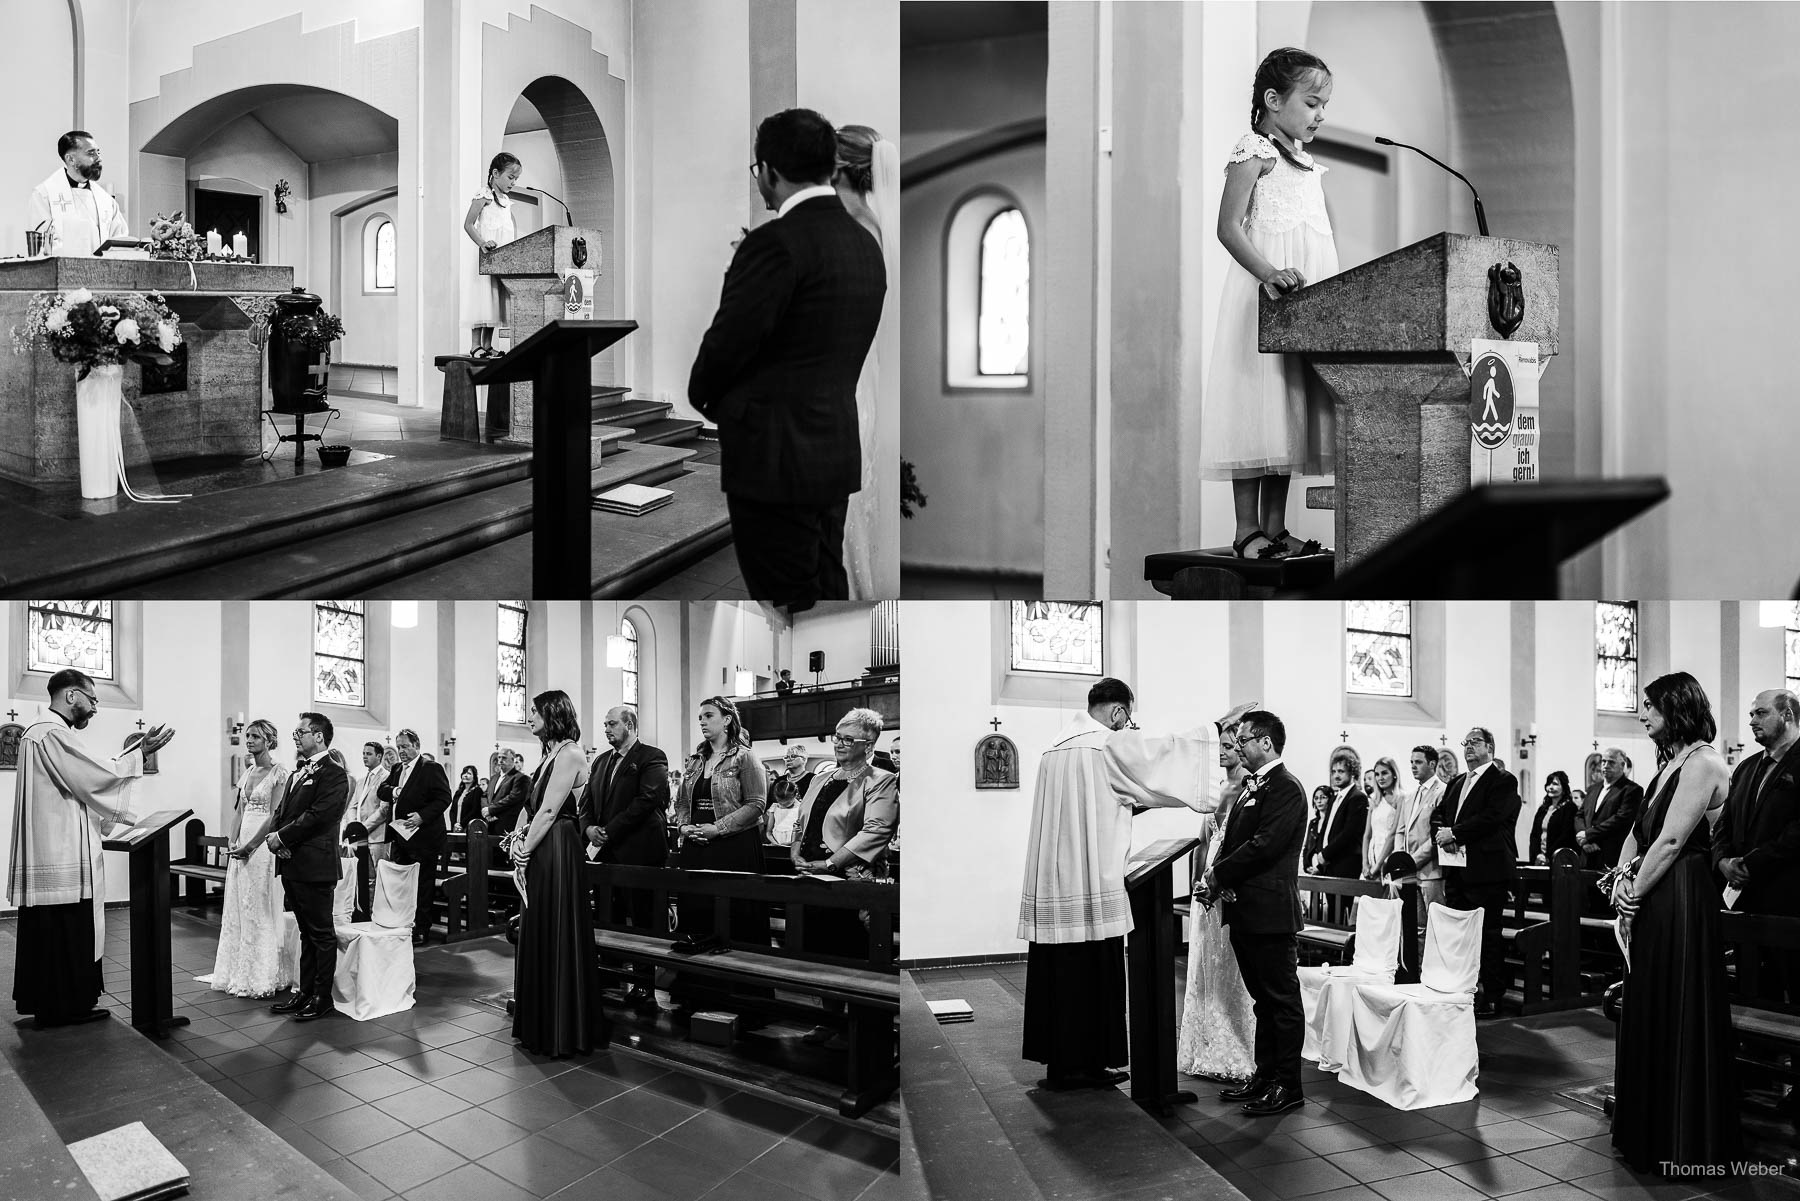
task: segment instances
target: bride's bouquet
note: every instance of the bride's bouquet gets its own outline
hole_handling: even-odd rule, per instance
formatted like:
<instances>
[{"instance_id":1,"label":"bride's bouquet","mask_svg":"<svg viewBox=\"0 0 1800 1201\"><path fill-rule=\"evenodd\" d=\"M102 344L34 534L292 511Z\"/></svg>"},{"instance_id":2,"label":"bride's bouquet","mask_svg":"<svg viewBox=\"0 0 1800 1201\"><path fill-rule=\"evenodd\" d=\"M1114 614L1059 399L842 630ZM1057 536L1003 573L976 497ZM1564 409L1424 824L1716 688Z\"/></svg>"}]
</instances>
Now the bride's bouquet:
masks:
<instances>
[{"instance_id":1,"label":"bride's bouquet","mask_svg":"<svg viewBox=\"0 0 1800 1201\"><path fill-rule=\"evenodd\" d=\"M1620 881L1634 881L1642 863L1642 856L1638 856L1628 864L1619 864L1604 872L1597 881L1597 885L1609 904L1613 904L1613 894ZM1632 920L1629 916L1620 914L1614 918L1615 936L1626 962L1626 970L1630 970L1630 945Z\"/></svg>"},{"instance_id":2,"label":"bride's bouquet","mask_svg":"<svg viewBox=\"0 0 1800 1201\"><path fill-rule=\"evenodd\" d=\"M499 848L509 861L514 862L513 878L520 897L522 907L528 905L525 864L517 862L517 854L521 851L525 834L524 829L516 828L504 834L500 841Z\"/></svg>"}]
</instances>

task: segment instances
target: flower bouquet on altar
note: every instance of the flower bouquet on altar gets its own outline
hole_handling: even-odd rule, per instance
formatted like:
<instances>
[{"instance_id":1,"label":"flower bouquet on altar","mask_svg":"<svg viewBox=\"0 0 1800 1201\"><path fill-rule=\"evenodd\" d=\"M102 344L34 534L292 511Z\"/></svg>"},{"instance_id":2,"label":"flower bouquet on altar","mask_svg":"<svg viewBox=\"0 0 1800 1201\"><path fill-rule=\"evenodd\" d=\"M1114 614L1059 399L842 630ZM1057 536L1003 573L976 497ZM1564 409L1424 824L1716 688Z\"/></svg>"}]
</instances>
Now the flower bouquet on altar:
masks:
<instances>
[{"instance_id":1,"label":"flower bouquet on altar","mask_svg":"<svg viewBox=\"0 0 1800 1201\"><path fill-rule=\"evenodd\" d=\"M208 244L185 218L183 212L178 211L166 218L159 213L149 221L152 245L151 257L155 259L193 262L200 261L242 263L255 262L253 256L237 254L230 244L222 244L217 251L211 250Z\"/></svg>"},{"instance_id":2,"label":"flower bouquet on altar","mask_svg":"<svg viewBox=\"0 0 1800 1201\"><path fill-rule=\"evenodd\" d=\"M15 354L33 345L47 348L58 361L80 365L79 379L86 379L95 368L120 365L129 360L166 366L172 363L171 353L181 342L178 319L159 293L93 293L84 288L65 293L48 293L32 298L23 324L14 328Z\"/></svg>"}]
</instances>

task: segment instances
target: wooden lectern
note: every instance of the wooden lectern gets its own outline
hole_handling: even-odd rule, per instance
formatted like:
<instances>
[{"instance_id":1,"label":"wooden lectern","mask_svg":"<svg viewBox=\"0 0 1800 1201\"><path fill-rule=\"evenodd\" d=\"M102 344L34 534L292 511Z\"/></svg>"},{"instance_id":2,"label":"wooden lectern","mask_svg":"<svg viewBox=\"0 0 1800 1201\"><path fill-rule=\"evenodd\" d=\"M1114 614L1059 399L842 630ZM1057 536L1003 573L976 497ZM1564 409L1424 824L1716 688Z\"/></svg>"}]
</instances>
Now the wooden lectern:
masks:
<instances>
[{"instance_id":1,"label":"wooden lectern","mask_svg":"<svg viewBox=\"0 0 1800 1201\"><path fill-rule=\"evenodd\" d=\"M1167 1116L1175 1105L1195 1102L1196 1095L1176 1088L1177 1035L1173 975L1175 939L1172 876L1172 864L1199 844L1196 838L1161 839L1134 854L1127 866L1126 884L1134 927L1128 939L1128 971L1131 1096L1140 1106L1160 1116Z\"/></svg>"},{"instance_id":2,"label":"wooden lectern","mask_svg":"<svg viewBox=\"0 0 1800 1201\"><path fill-rule=\"evenodd\" d=\"M532 596L539 599L589 599L593 589L591 530L590 402L589 361L637 328L636 322L625 320L573 321L558 319L545 325L499 361L475 374L472 381L477 386L531 381L532 389L533 500Z\"/></svg>"},{"instance_id":3,"label":"wooden lectern","mask_svg":"<svg viewBox=\"0 0 1800 1201\"><path fill-rule=\"evenodd\" d=\"M550 321L565 318L563 273L575 269L601 271L601 236L598 231L569 225L548 226L490 251L479 252L479 273L499 278L505 297L506 324L510 325L512 346L519 347ZM488 405L509 405L508 442L533 444L531 397L525 389L489 388ZM611 317L612 306L596 304L596 317ZM583 243L583 263L575 263L577 238Z\"/></svg>"},{"instance_id":4,"label":"wooden lectern","mask_svg":"<svg viewBox=\"0 0 1800 1201\"><path fill-rule=\"evenodd\" d=\"M1303 354L1333 394L1336 414L1335 547L1338 573L1470 488L1470 430L1467 408L1469 385L1461 365L1474 338L1503 338L1490 323L1487 272L1495 264L1511 262L1519 268L1524 300L1523 320L1510 340L1535 342L1545 359L1558 353L1558 248L1516 239L1441 233L1276 300L1260 299L1260 351Z\"/></svg>"},{"instance_id":5,"label":"wooden lectern","mask_svg":"<svg viewBox=\"0 0 1800 1201\"><path fill-rule=\"evenodd\" d=\"M189 1018L173 1014L171 933L170 928L171 883L169 849L169 828L193 815L191 809L159 811L142 819L127 831L103 841L103 848L129 853L130 902L130 959L132 1026L153 1037L163 1038L171 1027L189 1025Z\"/></svg>"}]
</instances>

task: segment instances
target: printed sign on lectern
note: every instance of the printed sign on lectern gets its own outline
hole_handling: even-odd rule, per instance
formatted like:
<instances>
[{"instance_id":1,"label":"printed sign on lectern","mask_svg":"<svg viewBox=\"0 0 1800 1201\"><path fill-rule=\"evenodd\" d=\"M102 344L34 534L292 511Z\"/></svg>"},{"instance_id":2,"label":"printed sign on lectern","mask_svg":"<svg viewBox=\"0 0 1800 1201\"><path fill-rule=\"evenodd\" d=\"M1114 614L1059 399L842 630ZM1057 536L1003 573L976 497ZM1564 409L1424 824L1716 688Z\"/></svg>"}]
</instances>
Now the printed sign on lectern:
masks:
<instances>
[{"instance_id":1,"label":"printed sign on lectern","mask_svg":"<svg viewBox=\"0 0 1800 1201\"><path fill-rule=\"evenodd\" d=\"M1471 487L1491 483L1528 483L1538 481L1541 450L1538 398L1540 360L1537 343L1481 339L1473 339L1470 372Z\"/></svg>"}]
</instances>

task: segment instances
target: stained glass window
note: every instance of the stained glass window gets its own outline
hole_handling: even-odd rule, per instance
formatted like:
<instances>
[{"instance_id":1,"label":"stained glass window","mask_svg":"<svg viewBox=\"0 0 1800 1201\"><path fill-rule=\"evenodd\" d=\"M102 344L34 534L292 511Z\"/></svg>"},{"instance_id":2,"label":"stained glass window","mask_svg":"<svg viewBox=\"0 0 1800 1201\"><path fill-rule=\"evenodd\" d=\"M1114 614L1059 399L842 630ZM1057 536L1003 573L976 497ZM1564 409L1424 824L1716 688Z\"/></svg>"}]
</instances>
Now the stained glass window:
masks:
<instances>
[{"instance_id":1,"label":"stained glass window","mask_svg":"<svg viewBox=\"0 0 1800 1201\"><path fill-rule=\"evenodd\" d=\"M112 601L32 601L28 607L28 670L53 673L71 666L96 679L114 680L114 622Z\"/></svg>"},{"instance_id":2,"label":"stained glass window","mask_svg":"<svg viewBox=\"0 0 1800 1201\"><path fill-rule=\"evenodd\" d=\"M1103 608L1100 603L1013 601L1010 615L1010 664L1013 671L1061 673L1099 676L1103 675Z\"/></svg>"},{"instance_id":3,"label":"stained glass window","mask_svg":"<svg viewBox=\"0 0 1800 1201\"><path fill-rule=\"evenodd\" d=\"M1395 697L1413 696L1413 617L1411 601L1353 601L1347 603L1345 621L1347 665L1346 690L1351 693Z\"/></svg>"},{"instance_id":4,"label":"stained glass window","mask_svg":"<svg viewBox=\"0 0 1800 1201\"><path fill-rule=\"evenodd\" d=\"M988 223L981 237L977 349L979 375L988 376L1015 376L1028 374L1030 319L1030 275L1029 236L1022 213L1014 207L999 211Z\"/></svg>"},{"instance_id":5,"label":"stained glass window","mask_svg":"<svg viewBox=\"0 0 1800 1201\"><path fill-rule=\"evenodd\" d=\"M498 719L502 722L525 724L527 709L526 647L528 615L528 604L522 601L503 601L498 603L497 685Z\"/></svg>"},{"instance_id":6,"label":"stained glass window","mask_svg":"<svg viewBox=\"0 0 1800 1201\"><path fill-rule=\"evenodd\" d=\"M313 673L313 698L315 702L360 707L366 705L366 616L363 601L330 601L314 603Z\"/></svg>"},{"instance_id":7,"label":"stained glass window","mask_svg":"<svg viewBox=\"0 0 1800 1201\"><path fill-rule=\"evenodd\" d=\"M1638 711L1638 611L1636 602L1598 602L1595 611L1595 661L1596 705L1599 710L1628 713Z\"/></svg>"},{"instance_id":8,"label":"stained glass window","mask_svg":"<svg viewBox=\"0 0 1800 1201\"><path fill-rule=\"evenodd\" d=\"M636 706L639 702L638 656L639 648L639 637L634 623L628 618L623 618L620 623L619 635L626 640L626 658L623 668L622 693L622 704Z\"/></svg>"},{"instance_id":9,"label":"stained glass window","mask_svg":"<svg viewBox=\"0 0 1800 1201\"><path fill-rule=\"evenodd\" d=\"M392 221L383 221L377 229L375 237L375 257L374 278L375 288L379 290L391 290L395 288L396 271L395 260L395 230Z\"/></svg>"},{"instance_id":10,"label":"stained glass window","mask_svg":"<svg viewBox=\"0 0 1800 1201\"><path fill-rule=\"evenodd\" d=\"M1792 602L1789 607L1785 631L1785 668L1786 686L1789 691L1800 692L1800 602Z\"/></svg>"}]
</instances>

